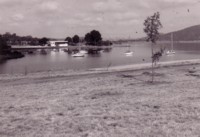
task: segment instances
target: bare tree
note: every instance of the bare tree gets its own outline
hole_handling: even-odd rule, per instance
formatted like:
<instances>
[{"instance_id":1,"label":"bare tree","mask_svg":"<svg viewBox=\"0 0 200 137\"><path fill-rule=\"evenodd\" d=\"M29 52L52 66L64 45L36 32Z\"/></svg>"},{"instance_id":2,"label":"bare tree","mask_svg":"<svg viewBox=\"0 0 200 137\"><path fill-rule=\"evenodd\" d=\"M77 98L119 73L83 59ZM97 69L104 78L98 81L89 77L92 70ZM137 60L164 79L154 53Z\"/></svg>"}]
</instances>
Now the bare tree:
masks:
<instances>
[{"instance_id":1,"label":"bare tree","mask_svg":"<svg viewBox=\"0 0 200 137\"><path fill-rule=\"evenodd\" d=\"M151 44L152 60L152 80L151 82L155 81L154 80L154 66L156 66L156 62L159 61L159 60L162 55L163 51L161 48L161 51L154 53L154 45L156 45L156 43L159 38L159 34L158 30L163 27L162 26L162 25L160 21L160 16L159 12L155 12L153 16L147 17L147 18L144 22L144 27L145 25L144 31L147 35L147 42L149 42L150 40Z\"/></svg>"}]
</instances>

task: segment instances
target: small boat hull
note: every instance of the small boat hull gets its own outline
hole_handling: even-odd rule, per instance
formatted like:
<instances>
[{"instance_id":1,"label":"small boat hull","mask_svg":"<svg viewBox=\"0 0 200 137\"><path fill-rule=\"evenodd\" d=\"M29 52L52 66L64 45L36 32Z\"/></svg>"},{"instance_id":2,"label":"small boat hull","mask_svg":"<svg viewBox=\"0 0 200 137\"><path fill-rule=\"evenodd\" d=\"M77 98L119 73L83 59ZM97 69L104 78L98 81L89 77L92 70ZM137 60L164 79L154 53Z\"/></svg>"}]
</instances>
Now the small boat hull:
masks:
<instances>
[{"instance_id":1,"label":"small boat hull","mask_svg":"<svg viewBox=\"0 0 200 137\"><path fill-rule=\"evenodd\" d=\"M74 54L73 53L72 57L84 57L86 55L82 53L79 53L79 52Z\"/></svg>"},{"instance_id":2,"label":"small boat hull","mask_svg":"<svg viewBox=\"0 0 200 137\"><path fill-rule=\"evenodd\" d=\"M175 53L175 51L171 50L172 51L168 51L167 50L166 55L174 55Z\"/></svg>"},{"instance_id":3,"label":"small boat hull","mask_svg":"<svg viewBox=\"0 0 200 137\"><path fill-rule=\"evenodd\" d=\"M127 52L125 52L125 55L128 56L132 56L133 54L133 52L131 51Z\"/></svg>"}]
</instances>

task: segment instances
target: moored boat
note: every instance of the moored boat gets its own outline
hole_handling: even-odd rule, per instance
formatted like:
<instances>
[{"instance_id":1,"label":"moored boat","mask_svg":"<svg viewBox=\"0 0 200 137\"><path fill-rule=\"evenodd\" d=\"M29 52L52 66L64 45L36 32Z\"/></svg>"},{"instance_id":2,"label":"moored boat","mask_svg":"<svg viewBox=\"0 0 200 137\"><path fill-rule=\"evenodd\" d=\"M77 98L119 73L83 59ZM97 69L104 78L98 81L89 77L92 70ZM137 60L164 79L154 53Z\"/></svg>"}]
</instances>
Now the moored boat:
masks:
<instances>
[{"instance_id":1,"label":"moored boat","mask_svg":"<svg viewBox=\"0 0 200 137\"><path fill-rule=\"evenodd\" d=\"M84 57L86 55L84 54L79 52L74 54L73 53L72 57Z\"/></svg>"},{"instance_id":2,"label":"moored boat","mask_svg":"<svg viewBox=\"0 0 200 137\"><path fill-rule=\"evenodd\" d=\"M125 54L126 56L130 56L134 54L133 53L132 51L126 51Z\"/></svg>"},{"instance_id":3,"label":"moored boat","mask_svg":"<svg viewBox=\"0 0 200 137\"><path fill-rule=\"evenodd\" d=\"M173 50L168 50L166 53L166 55L171 55L175 54L175 51Z\"/></svg>"},{"instance_id":4,"label":"moored boat","mask_svg":"<svg viewBox=\"0 0 200 137\"><path fill-rule=\"evenodd\" d=\"M171 50L168 50L166 53L166 55L174 55L175 53L175 51L173 49L173 44L174 46L173 41L173 33L171 33Z\"/></svg>"}]
</instances>

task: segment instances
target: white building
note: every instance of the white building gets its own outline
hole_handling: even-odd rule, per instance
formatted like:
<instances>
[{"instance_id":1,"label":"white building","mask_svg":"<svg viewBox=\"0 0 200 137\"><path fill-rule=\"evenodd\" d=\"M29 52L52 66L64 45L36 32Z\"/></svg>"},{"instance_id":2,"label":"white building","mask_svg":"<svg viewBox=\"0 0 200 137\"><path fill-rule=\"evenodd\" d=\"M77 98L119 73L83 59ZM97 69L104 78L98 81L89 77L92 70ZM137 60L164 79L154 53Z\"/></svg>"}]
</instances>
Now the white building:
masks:
<instances>
[{"instance_id":1,"label":"white building","mask_svg":"<svg viewBox=\"0 0 200 137\"><path fill-rule=\"evenodd\" d=\"M48 41L48 45L52 47L59 47L68 46L68 41Z\"/></svg>"}]
</instances>

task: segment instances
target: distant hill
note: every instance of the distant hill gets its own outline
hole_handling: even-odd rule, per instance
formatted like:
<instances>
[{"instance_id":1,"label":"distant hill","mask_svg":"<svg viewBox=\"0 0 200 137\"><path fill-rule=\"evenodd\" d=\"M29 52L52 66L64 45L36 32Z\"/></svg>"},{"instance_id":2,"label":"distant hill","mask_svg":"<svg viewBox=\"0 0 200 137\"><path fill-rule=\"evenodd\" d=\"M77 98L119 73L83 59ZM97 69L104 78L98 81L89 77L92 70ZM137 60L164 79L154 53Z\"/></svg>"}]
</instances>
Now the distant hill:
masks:
<instances>
[{"instance_id":1,"label":"distant hill","mask_svg":"<svg viewBox=\"0 0 200 137\"><path fill-rule=\"evenodd\" d=\"M171 33L173 33L173 40L176 41L200 41L200 25L196 25L194 26L193 26L180 30L172 32L166 33L167 34L161 33L160 32L160 36L159 40L162 41L170 41L171 39ZM117 43L129 42L134 41L146 41L147 37L140 37L142 38L132 39L125 39L115 40L112 42Z\"/></svg>"},{"instance_id":2,"label":"distant hill","mask_svg":"<svg viewBox=\"0 0 200 137\"><path fill-rule=\"evenodd\" d=\"M200 40L200 25L195 25L197 26L192 26L178 31L172 32L173 33L173 37L174 41L195 41ZM169 40L171 39L171 31L170 33L164 34L163 33L160 37L161 42L163 40Z\"/></svg>"}]
</instances>

